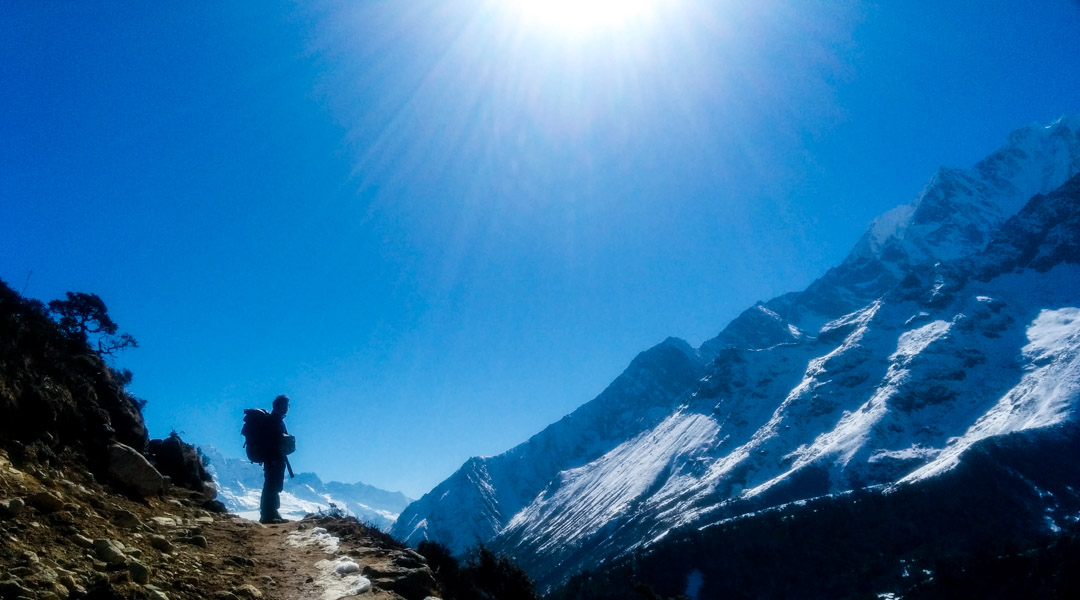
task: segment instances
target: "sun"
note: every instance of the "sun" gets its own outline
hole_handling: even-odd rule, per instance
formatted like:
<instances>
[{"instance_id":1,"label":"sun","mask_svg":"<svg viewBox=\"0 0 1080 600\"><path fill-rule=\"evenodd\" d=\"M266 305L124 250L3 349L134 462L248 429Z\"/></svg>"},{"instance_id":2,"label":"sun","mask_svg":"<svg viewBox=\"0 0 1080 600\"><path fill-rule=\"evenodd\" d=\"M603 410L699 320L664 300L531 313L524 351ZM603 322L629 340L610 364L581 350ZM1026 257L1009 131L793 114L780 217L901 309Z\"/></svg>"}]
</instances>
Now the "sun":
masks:
<instances>
[{"instance_id":1,"label":"sun","mask_svg":"<svg viewBox=\"0 0 1080 600\"><path fill-rule=\"evenodd\" d=\"M598 31L618 29L647 20L651 14L663 0L512 0L520 11L522 18L536 25L567 34L581 34Z\"/></svg>"}]
</instances>

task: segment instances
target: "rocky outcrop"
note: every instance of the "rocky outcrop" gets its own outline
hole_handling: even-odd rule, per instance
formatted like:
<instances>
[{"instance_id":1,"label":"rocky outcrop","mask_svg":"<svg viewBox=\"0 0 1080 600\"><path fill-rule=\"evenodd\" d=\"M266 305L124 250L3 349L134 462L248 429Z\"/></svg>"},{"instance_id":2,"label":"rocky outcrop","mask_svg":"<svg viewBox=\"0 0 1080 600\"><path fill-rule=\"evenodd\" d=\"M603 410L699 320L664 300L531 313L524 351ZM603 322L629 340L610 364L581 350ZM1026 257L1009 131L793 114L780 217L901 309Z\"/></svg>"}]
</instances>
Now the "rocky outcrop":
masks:
<instances>
[{"instance_id":1,"label":"rocky outcrop","mask_svg":"<svg viewBox=\"0 0 1080 600\"><path fill-rule=\"evenodd\" d=\"M108 473L117 484L124 489L143 497L160 494L164 489L165 481L163 477L150 463L145 457L132 448L115 442L108 448Z\"/></svg>"},{"instance_id":2,"label":"rocky outcrop","mask_svg":"<svg viewBox=\"0 0 1080 600\"><path fill-rule=\"evenodd\" d=\"M207 502L216 498L216 489L210 474L205 467L203 459L194 445L185 442L174 432L164 439L157 439L149 441L149 457L160 473L169 478L172 483L201 493Z\"/></svg>"}]
</instances>

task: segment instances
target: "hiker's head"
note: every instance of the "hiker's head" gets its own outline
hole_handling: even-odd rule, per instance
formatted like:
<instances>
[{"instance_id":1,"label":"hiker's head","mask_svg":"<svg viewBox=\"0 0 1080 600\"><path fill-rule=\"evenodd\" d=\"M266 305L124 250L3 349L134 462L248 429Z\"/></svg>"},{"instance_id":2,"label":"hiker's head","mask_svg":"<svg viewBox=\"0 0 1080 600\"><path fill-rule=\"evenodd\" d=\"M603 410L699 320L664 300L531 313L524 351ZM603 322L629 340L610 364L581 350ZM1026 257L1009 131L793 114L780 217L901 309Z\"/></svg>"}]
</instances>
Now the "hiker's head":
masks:
<instances>
[{"instance_id":1,"label":"hiker's head","mask_svg":"<svg viewBox=\"0 0 1080 600\"><path fill-rule=\"evenodd\" d=\"M284 416L287 412L289 407L289 398L285 395L279 395L274 399L272 407L272 414Z\"/></svg>"}]
</instances>

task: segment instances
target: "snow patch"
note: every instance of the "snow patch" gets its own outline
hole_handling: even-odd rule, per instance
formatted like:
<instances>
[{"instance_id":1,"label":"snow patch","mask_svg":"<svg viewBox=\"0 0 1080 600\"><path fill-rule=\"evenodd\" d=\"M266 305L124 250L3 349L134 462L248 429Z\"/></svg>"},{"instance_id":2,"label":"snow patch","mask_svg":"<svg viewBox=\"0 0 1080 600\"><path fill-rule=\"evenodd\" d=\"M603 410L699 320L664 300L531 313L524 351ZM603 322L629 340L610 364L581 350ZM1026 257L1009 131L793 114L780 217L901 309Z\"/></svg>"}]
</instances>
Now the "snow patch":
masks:
<instances>
[{"instance_id":1,"label":"snow patch","mask_svg":"<svg viewBox=\"0 0 1080 600\"><path fill-rule=\"evenodd\" d=\"M333 560L327 559L318 561L314 566L320 571L314 578L314 583L323 589L322 600L337 600L366 593L372 590L372 582L359 573L360 569L359 565L346 557L339 557Z\"/></svg>"},{"instance_id":2,"label":"snow patch","mask_svg":"<svg viewBox=\"0 0 1080 600\"><path fill-rule=\"evenodd\" d=\"M328 533L327 529L320 527L315 527L309 530L305 529L290 532L286 538L286 543L291 546L296 547L317 547L327 554L334 554L338 552L340 547L340 539Z\"/></svg>"},{"instance_id":3,"label":"snow patch","mask_svg":"<svg viewBox=\"0 0 1080 600\"><path fill-rule=\"evenodd\" d=\"M900 480L900 484L928 478L947 471L959 463L961 454L981 439L1028 429L1053 426L1064 421L1073 410L1080 395L1080 308L1069 307L1055 310L1042 310L1039 315L1027 328L1028 344L1021 349L1026 372L1019 383L1002 397L997 404L975 422L964 435L952 440L937 459Z\"/></svg>"}]
</instances>

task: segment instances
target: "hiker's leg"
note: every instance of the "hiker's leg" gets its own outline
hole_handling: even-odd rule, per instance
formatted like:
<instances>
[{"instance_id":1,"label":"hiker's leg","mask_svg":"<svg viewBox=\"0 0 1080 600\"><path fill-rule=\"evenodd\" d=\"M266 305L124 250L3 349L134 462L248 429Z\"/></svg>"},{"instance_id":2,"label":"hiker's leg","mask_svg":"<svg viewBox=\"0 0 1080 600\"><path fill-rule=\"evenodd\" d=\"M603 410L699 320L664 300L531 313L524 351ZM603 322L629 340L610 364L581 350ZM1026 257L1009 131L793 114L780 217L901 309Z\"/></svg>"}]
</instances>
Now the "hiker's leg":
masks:
<instances>
[{"instance_id":1,"label":"hiker's leg","mask_svg":"<svg viewBox=\"0 0 1080 600\"><path fill-rule=\"evenodd\" d=\"M262 492L260 511L263 522L281 518L278 512L280 505L279 495L283 488L285 465L284 460L272 460L264 463L264 484Z\"/></svg>"}]
</instances>

